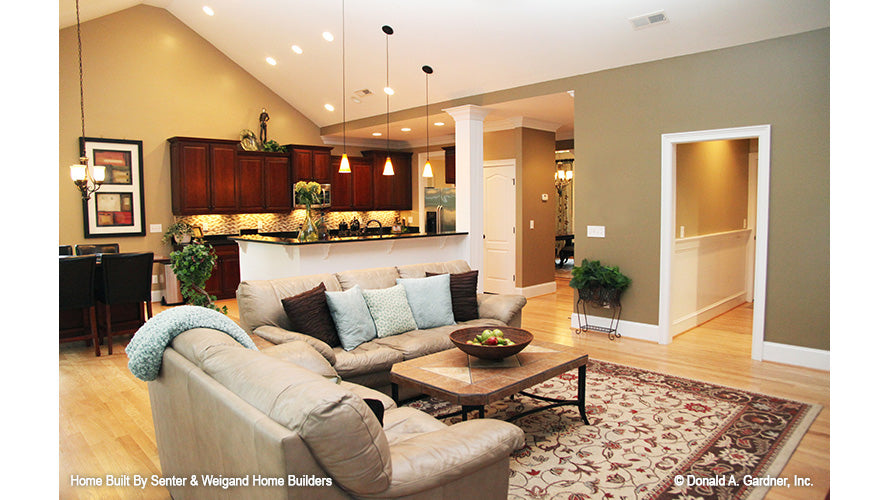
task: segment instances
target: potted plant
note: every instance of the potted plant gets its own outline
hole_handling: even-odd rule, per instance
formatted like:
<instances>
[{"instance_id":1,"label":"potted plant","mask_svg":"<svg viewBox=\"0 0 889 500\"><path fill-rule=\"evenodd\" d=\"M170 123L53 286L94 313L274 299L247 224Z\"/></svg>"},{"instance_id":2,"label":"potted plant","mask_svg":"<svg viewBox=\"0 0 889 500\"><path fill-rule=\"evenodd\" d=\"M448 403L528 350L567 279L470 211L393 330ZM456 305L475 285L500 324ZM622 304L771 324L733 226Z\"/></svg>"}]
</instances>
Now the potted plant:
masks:
<instances>
[{"instance_id":1,"label":"potted plant","mask_svg":"<svg viewBox=\"0 0 889 500\"><path fill-rule=\"evenodd\" d=\"M211 246L203 243L192 243L184 246L181 250L173 251L170 255L173 270L180 282L180 290L184 300L187 304L205 307L227 314L227 305L221 309L215 305L216 296L211 295L205 290L204 285L211 275L215 265L217 257Z\"/></svg>"},{"instance_id":2,"label":"potted plant","mask_svg":"<svg viewBox=\"0 0 889 500\"><path fill-rule=\"evenodd\" d=\"M581 299L603 307L619 305L620 297L623 291L628 288L632 280L621 272L618 266L604 266L598 260L594 261L583 259L582 264L572 269L572 277L568 285L577 290Z\"/></svg>"},{"instance_id":3,"label":"potted plant","mask_svg":"<svg viewBox=\"0 0 889 500\"><path fill-rule=\"evenodd\" d=\"M193 229L191 225L183 221L177 221L170 225L163 236L163 242L167 243L173 240L177 244L188 244L191 240Z\"/></svg>"}]
</instances>

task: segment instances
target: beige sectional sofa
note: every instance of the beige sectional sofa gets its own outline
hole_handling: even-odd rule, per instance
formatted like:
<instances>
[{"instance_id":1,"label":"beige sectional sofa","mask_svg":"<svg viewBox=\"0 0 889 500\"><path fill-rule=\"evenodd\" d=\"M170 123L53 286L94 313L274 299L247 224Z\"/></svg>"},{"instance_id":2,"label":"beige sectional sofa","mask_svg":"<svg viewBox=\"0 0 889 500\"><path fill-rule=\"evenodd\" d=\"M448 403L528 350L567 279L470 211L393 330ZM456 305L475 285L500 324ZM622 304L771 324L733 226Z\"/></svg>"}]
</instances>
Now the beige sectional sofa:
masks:
<instances>
[{"instance_id":1,"label":"beige sectional sofa","mask_svg":"<svg viewBox=\"0 0 889 500\"><path fill-rule=\"evenodd\" d=\"M307 343L317 350L344 380L385 391L389 390L389 372L394 363L453 348L448 335L455 330L467 326L521 326L521 310L527 299L518 295L477 294L479 319L423 330L415 330L389 337L373 339L348 352L339 346L334 348L313 337L295 332L280 300L308 291L322 282L328 291L342 291L357 285L364 289L380 289L395 286L397 278L423 278L427 273L467 273L471 268L465 261L455 260L446 262L346 271L330 274L320 274L272 280L243 281L237 291L240 323L244 329L275 344L299 341Z\"/></svg>"}]
</instances>

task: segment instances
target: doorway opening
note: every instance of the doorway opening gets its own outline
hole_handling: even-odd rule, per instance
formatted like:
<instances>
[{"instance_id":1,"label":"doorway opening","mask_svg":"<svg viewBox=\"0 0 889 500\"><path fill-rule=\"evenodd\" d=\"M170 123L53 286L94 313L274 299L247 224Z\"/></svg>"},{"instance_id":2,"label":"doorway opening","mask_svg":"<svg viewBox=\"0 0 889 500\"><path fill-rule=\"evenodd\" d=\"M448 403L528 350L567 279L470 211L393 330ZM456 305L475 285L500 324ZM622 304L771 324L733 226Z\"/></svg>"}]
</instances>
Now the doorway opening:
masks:
<instances>
[{"instance_id":1,"label":"doorway opening","mask_svg":"<svg viewBox=\"0 0 889 500\"><path fill-rule=\"evenodd\" d=\"M675 334L690 325L682 325L682 317L676 318L676 311L690 306L698 314L698 291L675 286L677 277L687 281L688 270L681 267L689 262L695 262L694 258L702 245L714 249L709 256L718 260L728 253L747 262L753 261L752 274L731 275L729 281L742 283L741 294L731 294L716 301L715 307L706 307L717 313L733 308L751 297L743 285L752 282L753 318L751 345L751 359L761 360L763 351L768 227L768 206L770 155L770 125L668 134L662 136L660 297L658 339L660 344L669 344ZM749 229L718 231L715 235L704 237L686 236L687 225L677 223L677 154L681 145L712 141L732 141L741 139L755 139L758 151L751 169L754 177L746 182L756 182L756 199L746 200L743 212ZM743 239L752 233L757 236L749 249ZM714 282L721 283L724 277L716 277ZM749 207L751 201L755 208Z\"/></svg>"}]
</instances>

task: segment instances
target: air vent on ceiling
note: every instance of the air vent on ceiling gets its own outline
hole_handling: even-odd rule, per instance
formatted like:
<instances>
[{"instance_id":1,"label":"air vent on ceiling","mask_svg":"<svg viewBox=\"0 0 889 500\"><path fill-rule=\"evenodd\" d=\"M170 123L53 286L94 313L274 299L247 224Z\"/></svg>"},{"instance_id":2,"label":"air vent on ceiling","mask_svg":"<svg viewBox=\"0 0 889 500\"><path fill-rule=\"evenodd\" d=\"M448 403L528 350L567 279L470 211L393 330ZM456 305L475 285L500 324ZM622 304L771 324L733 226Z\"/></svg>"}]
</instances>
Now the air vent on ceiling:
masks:
<instances>
[{"instance_id":1,"label":"air vent on ceiling","mask_svg":"<svg viewBox=\"0 0 889 500\"><path fill-rule=\"evenodd\" d=\"M355 96L360 98L368 96L373 95L373 91L369 89L362 89L360 90L356 90L354 93Z\"/></svg>"},{"instance_id":2,"label":"air vent on ceiling","mask_svg":"<svg viewBox=\"0 0 889 500\"><path fill-rule=\"evenodd\" d=\"M663 11L659 11L657 12L648 14L629 19L635 30L641 29L660 24L663 24L669 22Z\"/></svg>"}]
</instances>

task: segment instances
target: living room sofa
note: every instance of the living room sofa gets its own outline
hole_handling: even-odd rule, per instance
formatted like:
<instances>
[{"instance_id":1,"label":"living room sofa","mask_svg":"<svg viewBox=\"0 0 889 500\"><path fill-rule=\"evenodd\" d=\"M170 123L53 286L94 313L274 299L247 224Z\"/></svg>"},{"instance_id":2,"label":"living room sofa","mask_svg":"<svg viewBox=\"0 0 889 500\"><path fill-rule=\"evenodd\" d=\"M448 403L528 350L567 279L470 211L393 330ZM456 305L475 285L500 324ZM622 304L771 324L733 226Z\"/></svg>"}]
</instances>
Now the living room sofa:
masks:
<instances>
[{"instance_id":1,"label":"living room sofa","mask_svg":"<svg viewBox=\"0 0 889 500\"><path fill-rule=\"evenodd\" d=\"M385 289L396 285L398 279L424 278L431 274L463 275L472 271L463 259L445 262L365 269L270 280L243 281L237 289L240 324L244 329L274 344L301 342L308 344L324 357L342 379L386 392L390 390L389 372L393 364L455 347L448 337L454 330L468 326L521 326L521 310L527 300L519 295L474 294L478 305L478 318L433 328L418 329L382 338L374 338L351 350L334 347L314 337L295 330L282 304L282 300L306 292L323 283L327 291L335 292L347 290L357 285L363 290Z\"/></svg>"},{"instance_id":2,"label":"living room sofa","mask_svg":"<svg viewBox=\"0 0 889 500\"><path fill-rule=\"evenodd\" d=\"M431 416L409 407L397 407L390 397L372 389L341 380L326 360L307 342L293 341L259 350L246 348L227 334L211 328L193 328L178 334L164 351L159 375L148 386L163 480L174 499L300 499L391 498L428 499L507 498L510 453L525 444L523 431L511 423L489 419L476 419L447 426Z\"/></svg>"}]
</instances>

